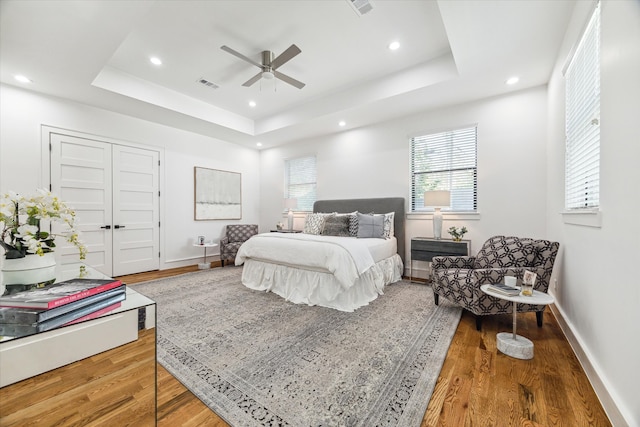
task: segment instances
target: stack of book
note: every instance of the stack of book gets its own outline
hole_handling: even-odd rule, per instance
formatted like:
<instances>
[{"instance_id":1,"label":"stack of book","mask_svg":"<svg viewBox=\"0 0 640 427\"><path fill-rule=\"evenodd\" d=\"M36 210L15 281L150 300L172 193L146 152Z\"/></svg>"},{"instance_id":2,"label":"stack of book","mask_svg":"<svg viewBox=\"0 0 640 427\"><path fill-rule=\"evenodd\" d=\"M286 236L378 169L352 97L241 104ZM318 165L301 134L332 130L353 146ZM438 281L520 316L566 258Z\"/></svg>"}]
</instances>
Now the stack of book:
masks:
<instances>
[{"instance_id":1,"label":"stack of book","mask_svg":"<svg viewBox=\"0 0 640 427\"><path fill-rule=\"evenodd\" d=\"M506 284L502 284L498 283L500 284L492 284L488 286L488 289L497 293L507 296L515 296L520 294L520 289L505 285Z\"/></svg>"},{"instance_id":2,"label":"stack of book","mask_svg":"<svg viewBox=\"0 0 640 427\"><path fill-rule=\"evenodd\" d=\"M126 287L121 281L112 279L82 279L78 278L52 284L41 288L37 288L0 296L0 336L6 336L17 337L45 331L62 326L80 322L100 316L119 307L126 296Z\"/></svg>"}]
</instances>

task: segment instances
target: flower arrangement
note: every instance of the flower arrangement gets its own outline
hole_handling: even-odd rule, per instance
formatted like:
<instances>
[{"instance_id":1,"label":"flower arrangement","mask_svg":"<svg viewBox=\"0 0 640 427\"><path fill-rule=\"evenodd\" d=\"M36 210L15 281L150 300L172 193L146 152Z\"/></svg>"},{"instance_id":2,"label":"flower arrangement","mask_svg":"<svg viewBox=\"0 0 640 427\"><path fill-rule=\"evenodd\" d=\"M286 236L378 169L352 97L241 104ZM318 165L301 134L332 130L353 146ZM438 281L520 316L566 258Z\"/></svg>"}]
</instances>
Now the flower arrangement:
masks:
<instances>
[{"instance_id":1,"label":"flower arrangement","mask_svg":"<svg viewBox=\"0 0 640 427\"><path fill-rule=\"evenodd\" d=\"M80 239L75 227L75 212L54 194L40 188L34 196L23 196L11 191L0 196L0 221L2 225L0 237L0 245L5 249L5 259L23 258L28 255L38 255L42 256L46 253L52 252L55 247L55 238L59 236L64 238L79 249L81 259L86 259L87 249ZM63 230L56 234L43 231L40 226L41 220L62 224Z\"/></svg>"},{"instance_id":2,"label":"flower arrangement","mask_svg":"<svg viewBox=\"0 0 640 427\"><path fill-rule=\"evenodd\" d=\"M468 230L463 225L463 227L459 229L453 226L448 229L448 233L451 235L453 240L456 241L461 241L464 235Z\"/></svg>"}]
</instances>

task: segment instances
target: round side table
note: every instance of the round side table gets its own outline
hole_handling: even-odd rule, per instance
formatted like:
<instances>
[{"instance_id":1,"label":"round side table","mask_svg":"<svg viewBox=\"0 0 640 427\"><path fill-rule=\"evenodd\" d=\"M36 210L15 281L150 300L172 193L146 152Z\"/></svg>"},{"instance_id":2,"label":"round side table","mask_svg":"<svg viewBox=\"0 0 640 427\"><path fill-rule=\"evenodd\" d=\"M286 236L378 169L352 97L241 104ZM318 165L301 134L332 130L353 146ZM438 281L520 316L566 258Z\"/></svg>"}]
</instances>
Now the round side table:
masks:
<instances>
[{"instance_id":1,"label":"round side table","mask_svg":"<svg viewBox=\"0 0 640 427\"><path fill-rule=\"evenodd\" d=\"M532 359L534 354L534 346L532 341L516 333L517 317L517 304L522 303L536 305L547 305L554 302L554 298L548 294L534 290L532 296L523 296L521 295L509 296L501 294L490 289L490 285L486 284L481 286L481 290L487 294L513 303L513 328L512 333L502 332L497 334L497 346L498 350L505 354L518 359Z\"/></svg>"},{"instance_id":2,"label":"round side table","mask_svg":"<svg viewBox=\"0 0 640 427\"><path fill-rule=\"evenodd\" d=\"M211 243L206 243L202 244L194 243L193 246L198 247L204 248L204 254L203 261L202 263L198 263L198 268L201 269L209 269L211 266L211 262L207 263L206 260L206 254L207 248L217 247L218 245L219 244Z\"/></svg>"}]
</instances>

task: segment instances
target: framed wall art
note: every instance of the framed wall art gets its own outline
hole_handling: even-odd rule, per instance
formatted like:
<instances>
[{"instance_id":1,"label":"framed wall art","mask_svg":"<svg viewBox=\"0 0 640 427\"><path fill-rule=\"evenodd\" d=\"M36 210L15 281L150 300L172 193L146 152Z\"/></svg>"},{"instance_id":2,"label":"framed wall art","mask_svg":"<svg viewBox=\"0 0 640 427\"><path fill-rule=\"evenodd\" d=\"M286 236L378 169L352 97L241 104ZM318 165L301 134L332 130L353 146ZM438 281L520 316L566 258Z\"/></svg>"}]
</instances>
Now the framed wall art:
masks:
<instances>
[{"instance_id":1,"label":"framed wall art","mask_svg":"<svg viewBox=\"0 0 640 427\"><path fill-rule=\"evenodd\" d=\"M194 220L201 220L232 219L242 219L241 193L241 173L198 167L194 167Z\"/></svg>"}]
</instances>

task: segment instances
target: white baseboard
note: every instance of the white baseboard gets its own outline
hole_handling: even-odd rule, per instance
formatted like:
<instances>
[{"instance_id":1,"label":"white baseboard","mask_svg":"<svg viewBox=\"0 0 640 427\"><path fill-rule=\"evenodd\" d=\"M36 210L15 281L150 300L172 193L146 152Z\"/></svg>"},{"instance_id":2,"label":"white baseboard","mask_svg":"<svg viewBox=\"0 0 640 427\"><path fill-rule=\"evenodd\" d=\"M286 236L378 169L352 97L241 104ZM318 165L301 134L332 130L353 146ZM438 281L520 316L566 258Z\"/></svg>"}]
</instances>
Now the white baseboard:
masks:
<instances>
[{"instance_id":1,"label":"white baseboard","mask_svg":"<svg viewBox=\"0 0 640 427\"><path fill-rule=\"evenodd\" d=\"M561 307L553 303L550 307L559 325L575 354L603 407L613 426L620 427L629 427L629 422L625 419L605 383L598 367L592 363L592 359L589 354L578 335L574 331L571 325L567 320Z\"/></svg>"}]
</instances>

